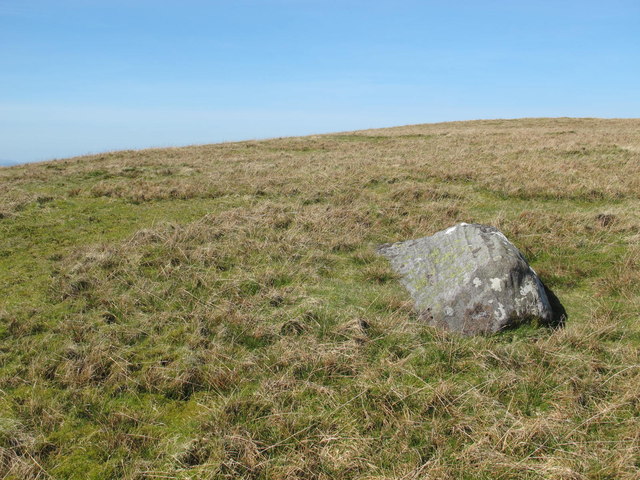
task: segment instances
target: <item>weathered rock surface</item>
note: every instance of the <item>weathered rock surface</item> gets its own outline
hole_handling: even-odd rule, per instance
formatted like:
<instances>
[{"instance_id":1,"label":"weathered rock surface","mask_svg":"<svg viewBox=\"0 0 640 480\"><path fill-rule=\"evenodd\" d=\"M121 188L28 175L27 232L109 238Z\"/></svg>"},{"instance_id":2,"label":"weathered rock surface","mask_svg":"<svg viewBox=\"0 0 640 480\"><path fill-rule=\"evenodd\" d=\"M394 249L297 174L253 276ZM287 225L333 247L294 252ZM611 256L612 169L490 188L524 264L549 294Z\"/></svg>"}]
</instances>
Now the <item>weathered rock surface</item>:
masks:
<instances>
[{"instance_id":1,"label":"weathered rock surface","mask_svg":"<svg viewBox=\"0 0 640 480\"><path fill-rule=\"evenodd\" d=\"M551 324L557 318L541 281L516 247L495 227L462 223L428 237L380 246L377 251L387 258L414 300L416 309L422 319L431 325L467 335L495 333L503 329L533 320L543 324Z\"/></svg>"}]
</instances>

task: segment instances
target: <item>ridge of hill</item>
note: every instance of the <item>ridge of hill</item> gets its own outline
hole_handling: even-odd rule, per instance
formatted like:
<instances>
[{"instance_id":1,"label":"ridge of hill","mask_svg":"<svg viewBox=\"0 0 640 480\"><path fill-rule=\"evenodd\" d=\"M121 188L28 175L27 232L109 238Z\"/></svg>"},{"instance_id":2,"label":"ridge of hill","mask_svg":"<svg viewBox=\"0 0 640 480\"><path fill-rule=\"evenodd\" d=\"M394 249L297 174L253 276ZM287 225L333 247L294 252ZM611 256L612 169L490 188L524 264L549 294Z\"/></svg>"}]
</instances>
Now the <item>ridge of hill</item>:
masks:
<instances>
[{"instance_id":1,"label":"ridge of hill","mask_svg":"<svg viewBox=\"0 0 640 480\"><path fill-rule=\"evenodd\" d=\"M55 478L436 479L638 479L640 441L640 121L562 118L458 122L178 148L115 152L0 169L0 478ZM496 225L512 240L562 301L570 317L565 327L557 330L522 327L491 337L462 338L421 325L385 260L374 253L378 244L429 235L460 221Z\"/></svg>"}]
</instances>

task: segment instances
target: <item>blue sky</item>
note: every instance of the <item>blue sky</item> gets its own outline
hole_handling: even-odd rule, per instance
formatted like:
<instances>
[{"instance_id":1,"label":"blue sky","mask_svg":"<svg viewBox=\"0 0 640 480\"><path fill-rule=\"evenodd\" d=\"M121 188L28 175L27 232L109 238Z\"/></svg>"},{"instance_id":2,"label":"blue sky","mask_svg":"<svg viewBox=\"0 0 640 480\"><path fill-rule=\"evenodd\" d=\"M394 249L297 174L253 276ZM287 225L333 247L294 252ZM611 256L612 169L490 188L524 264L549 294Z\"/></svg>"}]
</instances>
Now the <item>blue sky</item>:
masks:
<instances>
[{"instance_id":1,"label":"blue sky","mask_svg":"<svg viewBox=\"0 0 640 480\"><path fill-rule=\"evenodd\" d=\"M219 1L75 0L27 1L0 0L0 164L35 161L117 149L182 145L465 119L549 116L638 117L640 110L640 1L479 1L239 0Z\"/></svg>"}]
</instances>

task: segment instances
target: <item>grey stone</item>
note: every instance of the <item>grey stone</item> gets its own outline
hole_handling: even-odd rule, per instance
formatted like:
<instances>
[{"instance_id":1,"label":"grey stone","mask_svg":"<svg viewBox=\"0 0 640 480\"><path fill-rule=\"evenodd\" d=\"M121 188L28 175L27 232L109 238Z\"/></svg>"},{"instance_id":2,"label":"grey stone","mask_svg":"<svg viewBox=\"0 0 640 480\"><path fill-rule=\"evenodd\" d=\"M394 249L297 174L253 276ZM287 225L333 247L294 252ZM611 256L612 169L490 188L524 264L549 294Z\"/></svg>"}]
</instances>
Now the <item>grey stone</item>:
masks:
<instances>
[{"instance_id":1,"label":"grey stone","mask_svg":"<svg viewBox=\"0 0 640 480\"><path fill-rule=\"evenodd\" d=\"M483 225L461 223L428 237L378 246L378 252L386 257L415 302L415 308L422 320L433 326L467 335L490 334L525 322L534 320L541 324L552 324L555 318L545 287L518 249L495 227Z\"/></svg>"}]
</instances>

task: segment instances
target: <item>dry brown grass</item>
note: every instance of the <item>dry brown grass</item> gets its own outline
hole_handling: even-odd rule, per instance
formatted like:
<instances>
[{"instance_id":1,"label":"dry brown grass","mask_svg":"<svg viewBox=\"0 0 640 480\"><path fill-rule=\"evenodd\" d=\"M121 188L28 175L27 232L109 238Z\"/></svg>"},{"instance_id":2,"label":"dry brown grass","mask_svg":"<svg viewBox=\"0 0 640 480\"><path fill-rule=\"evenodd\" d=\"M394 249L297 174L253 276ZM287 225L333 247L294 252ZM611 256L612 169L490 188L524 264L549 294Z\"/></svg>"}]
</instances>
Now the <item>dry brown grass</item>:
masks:
<instances>
[{"instance_id":1,"label":"dry brown grass","mask_svg":"<svg viewBox=\"0 0 640 480\"><path fill-rule=\"evenodd\" d=\"M341 134L159 150L129 151L2 169L3 194L0 290L7 303L0 311L2 346L0 350L0 477L40 478L509 479L638 479L640 444L640 120L527 119L422 125ZM524 328L489 338L460 338L420 325L386 263L373 252L377 244L430 234L459 221L495 224L518 245L565 304L570 321L560 330Z\"/></svg>"}]
</instances>

